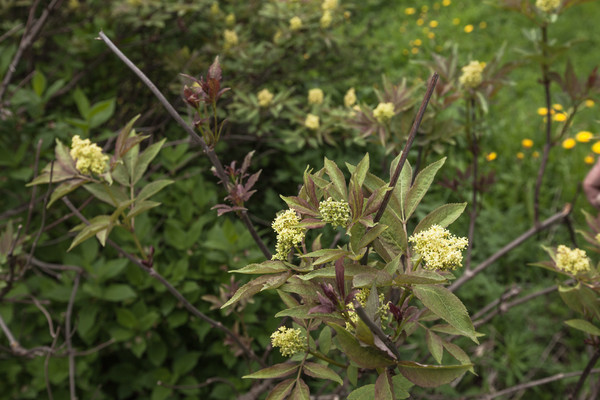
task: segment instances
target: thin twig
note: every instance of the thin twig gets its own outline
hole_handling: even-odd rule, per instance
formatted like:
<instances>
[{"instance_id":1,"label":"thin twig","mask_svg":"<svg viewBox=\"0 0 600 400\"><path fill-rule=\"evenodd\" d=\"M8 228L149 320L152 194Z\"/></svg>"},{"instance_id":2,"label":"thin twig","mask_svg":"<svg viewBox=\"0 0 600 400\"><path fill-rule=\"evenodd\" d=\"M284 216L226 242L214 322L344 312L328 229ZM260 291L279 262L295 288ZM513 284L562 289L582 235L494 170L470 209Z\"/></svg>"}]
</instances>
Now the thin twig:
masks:
<instances>
[{"instance_id":1,"label":"thin twig","mask_svg":"<svg viewBox=\"0 0 600 400\"><path fill-rule=\"evenodd\" d=\"M71 319L73 307L81 276L81 272L78 272L75 277L72 291L70 297L66 312L65 321L65 339L68 353L69 369L69 380L70 400L77 400L75 388L75 355L72 348L71 337L72 334L71 329Z\"/></svg>"},{"instance_id":2,"label":"thin twig","mask_svg":"<svg viewBox=\"0 0 600 400\"><path fill-rule=\"evenodd\" d=\"M569 400L574 400L577 396L577 395L584 383L587 378L600 357L600 348L596 348L594 353L590 359L579 379L575 387L572 391L569 396Z\"/></svg>"},{"instance_id":3,"label":"thin twig","mask_svg":"<svg viewBox=\"0 0 600 400\"><path fill-rule=\"evenodd\" d=\"M48 323L51 338L55 338L57 335L58 329L55 333L54 329L52 319L49 313L43 305L33 296L29 297L31 298L34 304L44 315Z\"/></svg>"},{"instance_id":4,"label":"thin twig","mask_svg":"<svg viewBox=\"0 0 600 400\"><path fill-rule=\"evenodd\" d=\"M172 295L178 299L191 314L207 322L212 326L222 331L233 339L240 348L248 357L257 362L264 367L267 366L251 349L243 343L235 333L226 327L220 322L214 320L203 313L195 307L174 287L161 275L153 268L146 267L139 259L127 252L112 240L107 239L106 243L112 247L118 252L162 284ZM73 213L83 222L89 226L90 223L77 209L66 196L61 199Z\"/></svg>"},{"instance_id":5,"label":"thin twig","mask_svg":"<svg viewBox=\"0 0 600 400\"><path fill-rule=\"evenodd\" d=\"M44 374L47 391L49 400L53 400L53 396L48 372L49 362L52 353L48 352L45 359L44 364ZM53 343L52 341L51 349L54 349L55 346L59 336L60 328L58 326L56 334L53 338Z\"/></svg>"},{"instance_id":6,"label":"thin twig","mask_svg":"<svg viewBox=\"0 0 600 400\"><path fill-rule=\"evenodd\" d=\"M571 205L567 204L562 210L544 221L534 226L505 246L481 263L476 268L467 271L450 285L449 288L452 292L456 290L465 283L491 265L503 256L524 242L533 235L548 228L558 222L562 220L569 215L572 209Z\"/></svg>"},{"instance_id":7,"label":"thin twig","mask_svg":"<svg viewBox=\"0 0 600 400\"><path fill-rule=\"evenodd\" d=\"M84 351L76 352L74 354L76 357L85 356L95 353L106 347L107 347L115 343L117 341L113 338L111 338L111 339L92 348Z\"/></svg>"},{"instance_id":8,"label":"thin twig","mask_svg":"<svg viewBox=\"0 0 600 400\"><path fill-rule=\"evenodd\" d=\"M356 314L361 318L370 329L385 345L389 350L393 353L397 360L401 360L400 354L397 348L389 338L382 330L381 327L374 323L369 317L364 309L360 305L355 307Z\"/></svg>"},{"instance_id":9,"label":"thin twig","mask_svg":"<svg viewBox=\"0 0 600 400\"><path fill-rule=\"evenodd\" d=\"M15 339L12 333L6 324L4 320L0 314L0 327L8 339L11 350L13 352L18 354L24 352L24 350L20 345Z\"/></svg>"},{"instance_id":10,"label":"thin twig","mask_svg":"<svg viewBox=\"0 0 600 400\"><path fill-rule=\"evenodd\" d=\"M472 201L470 207L470 218L468 232L468 245L465 260L465 270L470 270L472 255L475 226L478 213L478 164L479 146L477 134L474 132L475 112L475 101L473 97L471 97L466 101L468 102L467 113L467 133L473 158L472 181Z\"/></svg>"},{"instance_id":11,"label":"thin twig","mask_svg":"<svg viewBox=\"0 0 600 400\"><path fill-rule=\"evenodd\" d=\"M215 168L216 175L221 181L227 192L229 192L229 181L221 163L213 148L209 147L201 136L196 133L193 128L188 125L174 108L151 80L131 61L125 56L113 42L101 31L99 34L100 39L104 41L107 46L132 70L153 93L171 116L190 136L192 140L200 144L203 150ZM240 218L267 259L271 259L272 255L256 231L246 212L238 213Z\"/></svg>"},{"instance_id":12,"label":"thin twig","mask_svg":"<svg viewBox=\"0 0 600 400\"><path fill-rule=\"evenodd\" d=\"M17 31L23 27L23 23L19 23L0 36L0 43Z\"/></svg>"}]
</instances>

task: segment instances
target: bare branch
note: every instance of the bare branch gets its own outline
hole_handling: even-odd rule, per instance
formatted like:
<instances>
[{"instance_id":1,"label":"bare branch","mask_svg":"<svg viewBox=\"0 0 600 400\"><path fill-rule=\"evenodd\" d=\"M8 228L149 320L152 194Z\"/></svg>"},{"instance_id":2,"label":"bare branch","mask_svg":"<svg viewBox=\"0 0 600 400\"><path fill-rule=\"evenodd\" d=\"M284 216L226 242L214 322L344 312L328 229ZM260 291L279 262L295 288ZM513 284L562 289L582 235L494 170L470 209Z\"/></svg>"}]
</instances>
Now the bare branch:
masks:
<instances>
[{"instance_id":1,"label":"bare branch","mask_svg":"<svg viewBox=\"0 0 600 400\"><path fill-rule=\"evenodd\" d=\"M70 297L66 312L65 321L65 339L68 353L69 367L69 380L70 400L76 400L77 398L75 388L75 354L73 351L71 340L72 333L71 328L71 319L73 307L81 276L81 272L78 272L75 277L72 291Z\"/></svg>"}]
</instances>

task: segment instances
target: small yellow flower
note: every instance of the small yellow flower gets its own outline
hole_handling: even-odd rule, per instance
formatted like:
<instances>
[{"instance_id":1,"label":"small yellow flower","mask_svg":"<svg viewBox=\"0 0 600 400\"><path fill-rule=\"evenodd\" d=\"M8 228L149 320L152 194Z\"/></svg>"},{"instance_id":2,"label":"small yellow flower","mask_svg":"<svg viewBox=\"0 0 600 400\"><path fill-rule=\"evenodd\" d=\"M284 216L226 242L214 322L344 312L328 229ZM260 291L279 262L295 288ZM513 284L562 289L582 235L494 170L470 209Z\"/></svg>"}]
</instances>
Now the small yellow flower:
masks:
<instances>
[{"instance_id":1,"label":"small yellow flower","mask_svg":"<svg viewBox=\"0 0 600 400\"><path fill-rule=\"evenodd\" d=\"M471 24L469 24L464 27L464 32L466 33L470 33L474 30L474 26Z\"/></svg>"},{"instance_id":2,"label":"small yellow flower","mask_svg":"<svg viewBox=\"0 0 600 400\"><path fill-rule=\"evenodd\" d=\"M421 7L421 12L423 13L427 13L429 9L430 8L426 5L425 5Z\"/></svg>"},{"instance_id":3,"label":"small yellow flower","mask_svg":"<svg viewBox=\"0 0 600 400\"><path fill-rule=\"evenodd\" d=\"M414 46L418 46L417 47L421 45L422 44L422 40L420 39L415 39L413 42Z\"/></svg>"},{"instance_id":4,"label":"small yellow flower","mask_svg":"<svg viewBox=\"0 0 600 400\"><path fill-rule=\"evenodd\" d=\"M418 18L420 19L417 19L416 23L418 26L422 26L424 23L425 22L423 18Z\"/></svg>"},{"instance_id":5,"label":"small yellow flower","mask_svg":"<svg viewBox=\"0 0 600 400\"><path fill-rule=\"evenodd\" d=\"M237 45L239 41L237 34L235 31L226 29L224 32L224 35L225 49L229 49Z\"/></svg>"},{"instance_id":6,"label":"small yellow flower","mask_svg":"<svg viewBox=\"0 0 600 400\"><path fill-rule=\"evenodd\" d=\"M460 84L464 87L470 89L476 88L482 81L482 74L484 67L479 61L472 61L467 65L461 68L463 72L459 79Z\"/></svg>"},{"instance_id":7,"label":"small yellow flower","mask_svg":"<svg viewBox=\"0 0 600 400\"><path fill-rule=\"evenodd\" d=\"M563 122L567 120L567 115L564 113L558 113L553 116L553 120L559 122Z\"/></svg>"},{"instance_id":8,"label":"small yellow flower","mask_svg":"<svg viewBox=\"0 0 600 400\"><path fill-rule=\"evenodd\" d=\"M319 129L320 125L320 121L319 116L312 114L308 114L306 117L304 125L309 129L314 130L315 130Z\"/></svg>"},{"instance_id":9,"label":"small yellow flower","mask_svg":"<svg viewBox=\"0 0 600 400\"><path fill-rule=\"evenodd\" d=\"M294 17L290 19L289 24L290 30L295 31L301 29L302 25L302 21L298 16L294 16Z\"/></svg>"},{"instance_id":10,"label":"small yellow flower","mask_svg":"<svg viewBox=\"0 0 600 400\"><path fill-rule=\"evenodd\" d=\"M594 143L591 148L592 151L597 154L600 154L600 141L599 141L595 143Z\"/></svg>"},{"instance_id":11,"label":"small yellow flower","mask_svg":"<svg viewBox=\"0 0 600 400\"><path fill-rule=\"evenodd\" d=\"M562 143L562 147L566 149L572 149L574 146L575 148L576 143L575 139L571 138L566 138Z\"/></svg>"},{"instance_id":12,"label":"small yellow flower","mask_svg":"<svg viewBox=\"0 0 600 400\"><path fill-rule=\"evenodd\" d=\"M452 23L454 25L459 25L460 23L460 18L453 18Z\"/></svg>"},{"instance_id":13,"label":"small yellow flower","mask_svg":"<svg viewBox=\"0 0 600 400\"><path fill-rule=\"evenodd\" d=\"M593 138L593 134L591 132L587 131L581 131L576 134L576 140L579 142L584 143L591 142L589 141Z\"/></svg>"},{"instance_id":14,"label":"small yellow flower","mask_svg":"<svg viewBox=\"0 0 600 400\"><path fill-rule=\"evenodd\" d=\"M411 47L411 53L416 55L417 54L419 53L419 49L417 47L413 47L412 49Z\"/></svg>"},{"instance_id":15,"label":"small yellow flower","mask_svg":"<svg viewBox=\"0 0 600 400\"><path fill-rule=\"evenodd\" d=\"M384 103L379 103L377 107L373 111L373 115L378 122L382 123L389 120L395 115L394 110L394 104L390 102Z\"/></svg>"},{"instance_id":16,"label":"small yellow flower","mask_svg":"<svg viewBox=\"0 0 600 400\"><path fill-rule=\"evenodd\" d=\"M496 159L497 157L497 153L495 152L491 152L487 154L486 155L485 157L487 161L492 161Z\"/></svg>"},{"instance_id":17,"label":"small yellow flower","mask_svg":"<svg viewBox=\"0 0 600 400\"><path fill-rule=\"evenodd\" d=\"M75 10L80 7L79 1L80 0L69 0L68 7L71 10Z\"/></svg>"},{"instance_id":18,"label":"small yellow flower","mask_svg":"<svg viewBox=\"0 0 600 400\"><path fill-rule=\"evenodd\" d=\"M547 13L551 13L555 11L559 8L561 4L561 0L536 0L536 7L541 11Z\"/></svg>"},{"instance_id":19,"label":"small yellow flower","mask_svg":"<svg viewBox=\"0 0 600 400\"><path fill-rule=\"evenodd\" d=\"M345 11L343 14L345 19L347 20L350 19L351 15L351 12L349 11Z\"/></svg>"},{"instance_id":20,"label":"small yellow flower","mask_svg":"<svg viewBox=\"0 0 600 400\"><path fill-rule=\"evenodd\" d=\"M584 162L587 164L594 164L595 162L595 157L591 155L589 155L584 158Z\"/></svg>"},{"instance_id":21,"label":"small yellow flower","mask_svg":"<svg viewBox=\"0 0 600 400\"><path fill-rule=\"evenodd\" d=\"M225 22L227 26L234 26L236 22L236 18L234 14L232 13L231 13L227 15L225 19Z\"/></svg>"},{"instance_id":22,"label":"small yellow flower","mask_svg":"<svg viewBox=\"0 0 600 400\"><path fill-rule=\"evenodd\" d=\"M529 148L533 147L534 143L533 140L529 139L525 138L527 139L523 139L521 143L524 148Z\"/></svg>"},{"instance_id":23,"label":"small yellow flower","mask_svg":"<svg viewBox=\"0 0 600 400\"><path fill-rule=\"evenodd\" d=\"M439 21L433 20L429 22L429 26L432 28L434 28L438 27L439 23L437 22Z\"/></svg>"},{"instance_id":24,"label":"small yellow flower","mask_svg":"<svg viewBox=\"0 0 600 400\"><path fill-rule=\"evenodd\" d=\"M557 111L561 111L563 110L563 106L562 105L557 103L558 104L553 104L552 108Z\"/></svg>"},{"instance_id":25,"label":"small yellow flower","mask_svg":"<svg viewBox=\"0 0 600 400\"><path fill-rule=\"evenodd\" d=\"M594 100L588 99L587 101L586 99L584 103L586 107L590 108L594 106L595 104Z\"/></svg>"},{"instance_id":26,"label":"small yellow flower","mask_svg":"<svg viewBox=\"0 0 600 400\"><path fill-rule=\"evenodd\" d=\"M323 11L327 11L332 10L338 7L338 0L324 0L321 6L321 7Z\"/></svg>"},{"instance_id":27,"label":"small yellow flower","mask_svg":"<svg viewBox=\"0 0 600 400\"><path fill-rule=\"evenodd\" d=\"M540 154L538 151L534 151L532 154L532 157L535 158L539 158Z\"/></svg>"},{"instance_id":28,"label":"small yellow flower","mask_svg":"<svg viewBox=\"0 0 600 400\"><path fill-rule=\"evenodd\" d=\"M451 0L443 0L442 3L443 6L449 6L451 4Z\"/></svg>"},{"instance_id":29,"label":"small yellow flower","mask_svg":"<svg viewBox=\"0 0 600 400\"><path fill-rule=\"evenodd\" d=\"M82 140L78 134L72 137L72 143L70 152L70 156L76 161L76 169L80 172L85 175L92 173L99 175L103 173L106 169L109 158L108 156L102 153L102 149L97 145L93 143L88 139Z\"/></svg>"},{"instance_id":30,"label":"small yellow flower","mask_svg":"<svg viewBox=\"0 0 600 400\"><path fill-rule=\"evenodd\" d=\"M404 11L406 15L412 15L416 13L416 9L412 7L408 7L410 8L406 8Z\"/></svg>"},{"instance_id":31,"label":"small yellow flower","mask_svg":"<svg viewBox=\"0 0 600 400\"><path fill-rule=\"evenodd\" d=\"M344 97L344 104L346 107L350 107L354 105L355 104L357 100L355 90L352 86L347 92Z\"/></svg>"},{"instance_id":32,"label":"small yellow flower","mask_svg":"<svg viewBox=\"0 0 600 400\"><path fill-rule=\"evenodd\" d=\"M323 103L324 95L323 91L319 88L313 88L315 89L310 89L308 93L308 103L310 104L319 105Z\"/></svg>"},{"instance_id":33,"label":"small yellow flower","mask_svg":"<svg viewBox=\"0 0 600 400\"><path fill-rule=\"evenodd\" d=\"M482 29L486 29L487 27L487 23L484 21L483 21L479 23L479 28Z\"/></svg>"},{"instance_id":34,"label":"small yellow flower","mask_svg":"<svg viewBox=\"0 0 600 400\"><path fill-rule=\"evenodd\" d=\"M460 238L453 235L446 229L438 225L433 225L428 229L414 234L409 238L409 242L412 243L415 251L421 257L425 264L425 268L430 269L450 270L462 266L462 250L468 246L468 239L463 237Z\"/></svg>"},{"instance_id":35,"label":"small yellow flower","mask_svg":"<svg viewBox=\"0 0 600 400\"><path fill-rule=\"evenodd\" d=\"M262 89L257 95L258 103L260 107L268 107L271 103L271 102L274 97L273 93L272 93L267 89Z\"/></svg>"},{"instance_id":36,"label":"small yellow flower","mask_svg":"<svg viewBox=\"0 0 600 400\"><path fill-rule=\"evenodd\" d=\"M221 11L219 7L219 6L218 2L213 2L211 6L210 11L212 15L218 15Z\"/></svg>"},{"instance_id":37,"label":"small yellow flower","mask_svg":"<svg viewBox=\"0 0 600 400\"><path fill-rule=\"evenodd\" d=\"M518 152L516 155L517 159L521 160L525 158L525 154L522 152Z\"/></svg>"},{"instance_id":38,"label":"small yellow flower","mask_svg":"<svg viewBox=\"0 0 600 400\"><path fill-rule=\"evenodd\" d=\"M571 249L564 245L559 245L556 252L555 259L557 269L564 271L573 275L576 275L582 272L586 272L590 270L590 261L585 251L580 249Z\"/></svg>"},{"instance_id":39,"label":"small yellow flower","mask_svg":"<svg viewBox=\"0 0 600 400\"><path fill-rule=\"evenodd\" d=\"M324 29L328 28L331 24L332 20L332 16L330 11L327 10L326 12L325 10L320 20L320 26Z\"/></svg>"},{"instance_id":40,"label":"small yellow flower","mask_svg":"<svg viewBox=\"0 0 600 400\"><path fill-rule=\"evenodd\" d=\"M434 39L435 37L435 33L431 32L427 34L427 35L429 39Z\"/></svg>"},{"instance_id":41,"label":"small yellow flower","mask_svg":"<svg viewBox=\"0 0 600 400\"><path fill-rule=\"evenodd\" d=\"M301 331L299 328L295 329L284 327L282 326L271 335L271 342L273 347L279 347L282 356L289 357L306 349L305 338L301 335Z\"/></svg>"}]
</instances>

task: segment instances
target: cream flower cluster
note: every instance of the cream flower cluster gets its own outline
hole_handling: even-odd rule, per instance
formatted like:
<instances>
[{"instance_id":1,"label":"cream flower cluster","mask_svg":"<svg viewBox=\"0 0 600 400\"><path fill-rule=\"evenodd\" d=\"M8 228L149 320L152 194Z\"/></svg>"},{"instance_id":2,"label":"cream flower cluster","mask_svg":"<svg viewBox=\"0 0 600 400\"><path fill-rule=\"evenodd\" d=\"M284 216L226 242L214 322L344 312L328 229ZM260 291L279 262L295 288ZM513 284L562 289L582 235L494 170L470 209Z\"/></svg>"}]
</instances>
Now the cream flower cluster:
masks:
<instances>
[{"instance_id":1,"label":"cream flower cluster","mask_svg":"<svg viewBox=\"0 0 600 400\"><path fill-rule=\"evenodd\" d=\"M289 22L290 30L295 31L301 29L302 25L302 20L297 16L292 17Z\"/></svg>"},{"instance_id":2,"label":"cream flower cluster","mask_svg":"<svg viewBox=\"0 0 600 400\"><path fill-rule=\"evenodd\" d=\"M304 339L299 328L295 329L285 327L281 327L271 335L271 342L273 347L279 347L282 355L283 356L289 357L306 349Z\"/></svg>"},{"instance_id":3,"label":"cream flower cluster","mask_svg":"<svg viewBox=\"0 0 600 400\"><path fill-rule=\"evenodd\" d=\"M258 103L260 107L268 107L271 103L274 96L268 89L262 89L257 95Z\"/></svg>"},{"instance_id":4,"label":"cream flower cluster","mask_svg":"<svg viewBox=\"0 0 600 400\"><path fill-rule=\"evenodd\" d=\"M446 270L454 269L462 266L462 255L461 251L467 247L468 243L467 238L461 237L461 238L453 236L448 230L438 225L433 225L428 229L417 233L411 236L409 240L413 245L413 249L421 256L425 264L425 268L433 270L435 269Z\"/></svg>"},{"instance_id":5,"label":"cream flower cluster","mask_svg":"<svg viewBox=\"0 0 600 400\"><path fill-rule=\"evenodd\" d=\"M320 125L320 121L319 116L312 114L309 113L306 117L304 125L309 129L314 130L315 130L319 129Z\"/></svg>"},{"instance_id":6,"label":"cream flower cluster","mask_svg":"<svg viewBox=\"0 0 600 400\"><path fill-rule=\"evenodd\" d=\"M547 13L550 13L555 11L559 8L561 4L561 0L536 0L536 7L540 10Z\"/></svg>"},{"instance_id":7,"label":"cream flower cluster","mask_svg":"<svg viewBox=\"0 0 600 400\"><path fill-rule=\"evenodd\" d=\"M571 249L564 245L559 245L556 254L556 267L561 270L576 276L578 273L585 272L590 270L590 261L585 251L580 249Z\"/></svg>"},{"instance_id":8,"label":"cream flower cluster","mask_svg":"<svg viewBox=\"0 0 600 400\"><path fill-rule=\"evenodd\" d=\"M298 215L294 210L289 209L277 216L272 225L272 227L277 234L276 254L271 258L274 260L286 260L289 253L295 245L301 243L305 235L305 230L298 226L300 219Z\"/></svg>"},{"instance_id":9,"label":"cream flower cluster","mask_svg":"<svg viewBox=\"0 0 600 400\"><path fill-rule=\"evenodd\" d=\"M352 106L356 103L357 99L355 90L352 86L346 93L344 97L344 104L347 108Z\"/></svg>"},{"instance_id":10,"label":"cream flower cluster","mask_svg":"<svg viewBox=\"0 0 600 400\"><path fill-rule=\"evenodd\" d=\"M88 139L82 140L79 135L75 135L72 139L72 143L70 153L71 157L76 161L76 168L83 174L91 174L89 173L101 174L105 171L109 157L102 153L102 149L97 145L93 143Z\"/></svg>"},{"instance_id":11,"label":"cream flower cluster","mask_svg":"<svg viewBox=\"0 0 600 400\"><path fill-rule=\"evenodd\" d=\"M477 61L471 61L470 63L462 68L463 73L459 78L459 82L463 87L471 89L477 87L482 81L482 73L485 65Z\"/></svg>"},{"instance_id":12,"label":"cream flower cluster","mask_svg":"<svg viewBox=\"0 0 600 400\"><path fill-rule=\"evenodd\" d=\"M350 221L350 208L347 202L336 201L329 197L328 199L320 202L319 205L319 212L321 216L323 221L331 224L334 228L338 226L346 227Z\"/></svg>"},{"instance_id":13,"label":"cream flower cluster","mask_svg":"<svg viewBox=\"0 0 600 400\"><path fill-rule=\"evenodd\" d=\"M308 93L308 103L311 104L319 105L323 103L324 95L323 91L319 88L313 88L315 89L310 89Z\"/></svg>"},{"instance_id":14,"label":"cream flower cluster","mask_svg":"<svg viewBox=\"0 0 600 400\"><path fill-rule=\"evenodd\" d=\"M383 323L385 323L390 319L389 310L389 303L385 302L385 293L380 293L378 297L380 306L378 307L377 314L380 318ZM353 324L356 325L360 318L355 310L354 304L351 301L347 306L348 315L352 323L346 321L346 330L351 331L353 330L352 324ZM359 290L355 296L355 300L359 303L361 307L365 307L370 293L370 288L366 287Z\"/></svg>"},{"instance_id":15,"label":"cream flower cluster","mask_svg":"<svg viewBox=\"0 0 600 400\"><path fill-rule=\"evenodd\" d=\"M321 6L324 11L332 10L338 7L338 0L324 0Z\"/></svg>"},{"instance_id":16,"label":"cream flower cluster","mask_svg":"<svg viewBox=\"0 0 600 400\"><path fill-rule=\"evenodd\" d=\"M373 114L376 120L380 123L382 123L390 119L394 116L394 104L390 102L383 103L379 103L377 107L374 109Z\"/></svg>"},{"instance_id":17,"label":"cream flower cluster","mask_svg":"<svg viewBox=\"0 0 600 400\"><path fill-rule=\"evenodd\" d=\"M237 33L233 30L225 29L224 32L224 36L225 48L228 49L237 45L239 41Z\"/></svg>"}]
</instances>

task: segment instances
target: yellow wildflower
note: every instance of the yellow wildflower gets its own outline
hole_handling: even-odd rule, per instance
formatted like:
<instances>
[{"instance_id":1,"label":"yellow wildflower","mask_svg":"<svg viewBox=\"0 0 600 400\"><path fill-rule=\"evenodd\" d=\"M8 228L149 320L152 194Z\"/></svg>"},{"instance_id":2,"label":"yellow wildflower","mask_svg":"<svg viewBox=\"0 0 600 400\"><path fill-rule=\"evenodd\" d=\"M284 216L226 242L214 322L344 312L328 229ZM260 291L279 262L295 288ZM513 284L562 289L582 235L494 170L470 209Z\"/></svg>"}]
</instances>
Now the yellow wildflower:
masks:
<instances>
[{"instance_id":1,"label":"yellow wildflower","mask_svg":"<svg viewBox=\"0 0 600 400\"><path fill-rule=\"evenodd\" d=\"M555 103L557 104L553 104L552 108L557 111L561 111L563 110L563 106L561 104Z\"/></svg>"},{"instance_id":2,"label":"yellow wildflower","mask_svg":"<svg viewBox=\"0 0 600 400\"><path fill-rule=\"evenodd\" d=\"M474 26L471 24L469 24L464 27L464 32L466 33L470 33L474 30Z\"/></svg>"},{"instance_id":3,"label":"yellow wildflower","mask_svg":"<svg viewBox=\"0 0 600 400\"><path fill-rule=\"evenodd\" d=\"M347 92L344 97L344 104L346 107L350 107L354 105L355 104L357 100L355 90L352 86Z\"/></svg>"},{"instance_id":4,"label":"yellow wildflower","mask_svg":"<svg viewBox=\"0 0 600 400\"><path fill-rule=\"evenodd\" d=\"M599 141L595 143L594 143L591 148L594 153L599 154L600 154L600 141Z\"/></svg>"},{"instance_id":5,"label":"yellow wildflower","mask_svg":"<svg viewBox=\"0 0 600 400\"><path fill-rule=\"evenodd\" d=\"M583 272L586 272L590 270L590 261L585 251L580 249L571 249L564 245L559 245L556 254L556 260L555 260L557 269L564 271L573 275Z\"/></svg>"},{"instance_id":6,"label":"yellow wildflower","mask_svg":"<svg viewBox=\"0 0 600 400\"><path fill-rule=\"evenodd\" d=\"M424 23L425 22L423 18L418 18L420 19L417 19L416 23L418 26L422 26Z\"/></svg>"},{"instance_id":7,"label":"yellow wildflower","mask_svg":"<svg viewBox=\"0 0 600 400\"><path fill-rule=\"evenodd\" d=\"M93 143L88 139L82 140L79 135L75 135L72 139L72 143L70 153L71 157L76 161L76 169L83 174L91 174L89 173L101 174L105 171L109 157L102 153L102 149L97 145Z\"/></svg>"},{"instance_id":8,"label":"yellow wildflower","mask_svg":"<svg viewBox=\"0 0 600 400\"><path fill-rule=\"evenodd\" d=\"M431 32L430 31L427 35L429 39L434 39L435 37L435 33Z\"/></svg>"},{"instance_id":9,"label":"yellow wildflower","mask_svg":"<svg viewBox=\"0 0 600 400\"><path fill-rule=\"evenodd\" d=\"M564 113L558 113L553 116L553 120L559 122L563 122L567 120L567 115Z\"/></svg>"},{"instance_id":10,"label":"yellow wildflower","mask_svg":"<svg viewBox=\"0 0 600 400\"><path fill-rule=\"evenodd\" d=\"M390 102L384 103L379 103L377 107L373 111L373 115L378 122L382 123L390 119L395 115L394 110L394 104Z\"/></svg>"},{"instance_id":11,"label":"yellow wildflower","mask_svg":"<svg viewBox=\"0 0 600 400\"><path fill-rule=\"evenodd\" d=\"M302 20L297 16L292 17L289 22L290 30L295 31L301 29L302 25Z\"/></svg>"},{"instance_id":12,"label":"yellow wildflower","mask_svg":"<svg viewBox=\"0 0 600 400\"><path fill-rule=\"evenodd\" d=\"M449 6L451 4L451 0L443 0L442 3L443 6Z\"/></svg>"},{"instance_id":13,"label":"yellow wildflower","mask_svg":"<svg viewBox=\"0 0 600 400\"><path fill-rule=\"evenodd\" d=\"M284 327L282 326L271 335L271 342L273 347L279 347L282 356L288 357L293 355L306 349L305 338L301 335L301 331L299 328L295 329Z\"/></svg>"},{"instance_id":14,"label":"yellow wildflower","mask_svg":"<svg viewBox=\"0 0 600 400\"><path fill-rule=\"evenodd\" d=\"M308 114L306 117L304 125L309 129L314 130L315 130L319 129L320 125L320 123L319 116L312 114Z\"/></svg>"},{"instance_id":15,"label":"yellow wildflower","mask_svg":"<svg viewBox=\"0 0 600 400\"><path fill-rule=\"evenodd\" d=\"M416 9L412 7L408 7L410 8L406 8L404 11L406 15L412 15L416 13Z\"/></svg>"},{"instance_id":16,"label":"yellow wildflower","mask_svg":"<svg viewBox=\"0 0 600 400\"><path fill-rule=\"evenodd\" d=\"M439 21L433 20L429 22L429 26L432 28L434 28L438 27L439 23L437 22Z\"/></svg>"},{"instance_id":17,"label":"yellow wildflower","mask_svg":"<svg viewBox=\"0 0 600 400\"><path fill-rule=\"evenodd\" d=\"M532 154L532 157L535 158L539 158L540 154L538 151L534 151Z\"/></svg>"},{"instance_id":18,"label":"yellow wildflower","mask_svg":"<svg viewBox=\"0 0 600 400\"><path fill-rule=\"evenodd\" d=\"M319 88L313 88L315 89L310 89L308 93L308 103L310 104L314 104L319 105L323 103L324 95L323 91Z\"/></svg>"},{"instance_id":19,"label":"yellow wildflower","mask_svg":"<svg viewBox=\"0 0 600 400\"><path fill-rule=\"evenodd\" d=\"M271 103L271 102L274 97L273 93L272 93L267 89L262 89L257 95L258 103L260 107L268 107Z\"/></svg>"},{"instance_id":20,"label":"yellow wildflower","mask_svg":"<svg viewBox=\"0 0 600 400\"><path fill-rule=\"evenodd\" d=\"M562 143L562 147L566 149L572 149L574 146L575 148L576 143L575 139L571 138L566 138Z\"/></svg>"},{"instance_id":21,"label":"yellow wildflower","mask_svg":"<svg viewBox=\"0 0 600 400\"><path fill-rule=\"evenodd\" d=\"M421 12L423 13L427 13L429 9L430 8L426 5L425 5L421 7Z\"/></svg>"},{"instance_id":22,"label":"yellow wildflower","mask_svg":"<svg viewBox=\"0 0 600 400\"><path fill-rule=\"evenodd\" d=\"M525 158L525 154L522 152L518 152L516 155L517 159L521 160Z\"/></svg>"},{"instance_id":23,"label":"yellow wildflower","mask_svg":"<svg viewBox=\"0 0 600 400\"><path fill-rule=\"evenodd\" d=\"M529 148L533 147L534 143L533 140L529 139L525 138L527 139L523 139L521 143L523 147L528 148Z\"/></svg>"},{"instance_id":24,"label":"yellow wildflower","mask_svg":"<svg viewBox=\"0 0 600 400\"><path fill-rule=\"evenodd\" d=\"M486 155L485 157L487 161L492 161L496 159L497 157L497 153L495 152L491 152L487 154Z\"/></svg>"},{"instance_id":25,"label":"yellow wildflower","mask_svg":"<svg viewBox=\"0 0 600 400\"><path fill-rule=\"evenodd\" d=\"M418 54L419 50L417 47L413 47L412 49L411 47L411 53L414 54Z\"/></svg>"},{"instance_id":26,"label":"yellow wildflower","mask_svg":"<svg viewBox=\"0 0 600 400\"><path fill-rule=\"evenodd\" d=\"M422 40L420 39L415 39L413 42L414 46L418 46L417 47L421 45L422 44Z\"/></svg>"},{"instance_id":27,"label":"yellow wildflower","mask_svg":"<svg viewBox=\"0 0 600 400\"><path fill-rule=\"evenodd\" d=\"M434 269L449 270L462 266L462 255L461 251L467 247L468 243L468 239L463 237L459 238L454 236L446 229L438 225L433 225L428 229L412 235L409 240L413 245L414 250L418 253L424 262L427 269Z\"/></svg>"},{"instance_id":28,"label":"yellow wildflower","mask_svg":"<svg viewBox=\"0 0 600 400\"><path fill-rule=\"evenodd\" d=\"M592 139L593 135L591 132L587 131L581 131L576 134L576 139L578 142L585 143L589 142Z\"/></svg>"},{"instance_id":29,"label":"yellow wildflower","mask_svg":"<svg viewBox=\"0 0 600 400\"><path fill-rule=\"evenodd\" d=\"M537 109L537 114L541 116L547 116L548 112L548 109L545 107L541 107ZM555 110L553 109L551 109L550 112L551 115L555 114Z\"/></svg>"},{"instance_id":30,"label":"yellow wildflower","mask_svg":"<svg viewBox=\"0 0 600 400\"><path fill-rule=\"evenodd\" d=\"M584 103L586 107L590 108L594 106L595 104L594 100L588 99L584 101Z\"/></svg>"},{"instance_id":31,"label":"yellow wildflower","mask_svg":"<svg viewBox=\"0 0 600 400\"><path fill-rule=\"evenodd\" d=\"M484 21L483 21L479 23L479 28L482 29L486 29L487 27L487 23Z\"/></svg>"},{"instance_id":32,"label":"yellow wildflower","mask_svg":"<svg viewBox=\"0 0 600 400\"><path fill-rule=\"evenodd\" d=\"M459 25L460 23L460 18L453 18L452 23L454 25Z\"/></svg>"},{"instance_id":33,"label":"yellow wildflower","mask_svg":"<svg viewBox=\"0 0 600 400\"><path fill-rule=\"evenodd\" d=\"M587 164L593 164L595 163L595 159L594 156L590 155L589 155L584 158L584 162Z\"/></svg>"}]
</instances>

